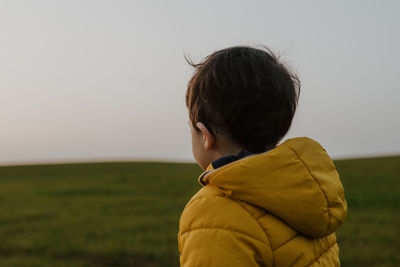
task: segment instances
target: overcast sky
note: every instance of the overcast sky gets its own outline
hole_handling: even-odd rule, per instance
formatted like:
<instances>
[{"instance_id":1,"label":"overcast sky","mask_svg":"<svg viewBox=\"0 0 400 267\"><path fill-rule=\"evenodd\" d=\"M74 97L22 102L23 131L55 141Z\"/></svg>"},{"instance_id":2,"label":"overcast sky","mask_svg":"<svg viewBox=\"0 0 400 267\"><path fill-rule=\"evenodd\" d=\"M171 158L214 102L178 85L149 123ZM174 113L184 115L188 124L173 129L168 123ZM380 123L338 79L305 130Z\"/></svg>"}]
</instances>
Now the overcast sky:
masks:
<instances>
[{"instance_id":1,"label":"overcast sky","mask_svg":"<svg viewBox=\"0 0 400 267\"><path fill-rule=\"evenodd\" d=\"M400 154L400 84L400 60L399 1L291 1L163 1L79 0L37 1L0 0L0 165L20 163L95 160L133 160L142 159L192 161L190 132L184 98L187 83L193 72L183 58L186 53L196 62L216 50L235 45L266 45L283 56L282 60L301 77L302 85L299 107L292 127L287 137L308 136L320 142L334 158L395 154Z\"/></svg>"}]
</instances>

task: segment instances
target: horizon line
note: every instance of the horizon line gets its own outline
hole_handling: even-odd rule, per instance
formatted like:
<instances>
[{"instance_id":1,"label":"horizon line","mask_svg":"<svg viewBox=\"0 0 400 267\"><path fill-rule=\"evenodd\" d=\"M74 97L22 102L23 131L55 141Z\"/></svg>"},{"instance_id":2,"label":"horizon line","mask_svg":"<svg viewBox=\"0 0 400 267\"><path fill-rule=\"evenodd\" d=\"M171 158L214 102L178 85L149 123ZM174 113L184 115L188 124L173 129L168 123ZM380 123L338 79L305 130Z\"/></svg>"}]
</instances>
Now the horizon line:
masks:
<instances>
[{"instance_id":1,"label":"horizon line","mask_svg":"<svg viewBox=\"0 0 400 267\"><path fill-rule=\"evenodd\" d=\"M86 164L116 163L159 163L182 164L197 164L194 159L170 158L151 158L145 157L143 158L92 158L78 159L44 160L22 161L4 162L0 162L0 167L15 167L47 165L63 165ZM400 153L387 153L385 154L357 155L353 155L340 157L331 157L333 161L349 160L366 159L381 158L400 157Z\"/></svg>"}]
</instances>

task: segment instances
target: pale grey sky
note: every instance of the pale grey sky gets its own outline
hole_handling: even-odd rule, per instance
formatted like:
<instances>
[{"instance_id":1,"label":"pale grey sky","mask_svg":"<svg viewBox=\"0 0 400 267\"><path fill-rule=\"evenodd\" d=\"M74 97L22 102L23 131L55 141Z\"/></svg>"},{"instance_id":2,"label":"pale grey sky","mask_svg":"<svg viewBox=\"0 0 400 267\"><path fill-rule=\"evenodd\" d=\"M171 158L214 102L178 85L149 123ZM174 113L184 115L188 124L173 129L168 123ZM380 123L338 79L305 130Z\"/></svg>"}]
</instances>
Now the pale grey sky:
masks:
<instances>
[{"instance_id":1,"label":"pale grey sky","mask_svg":"<svg viewBox=\"0 0 400 267\"><path fill-rule=\"evenodd\" d=\"M394 154L400 154L400 107L399 64L400 60L399 1L204 1L163 1L79 0L37 1L0 0L0 165L15 163L93 160L146 159L191 161L192 157L187 115L184 98L187 83L193 72L182 56L187 53L196 61L216 50L235 45L266 45L282 55L283 60L300 75L302 88L298 112L288 136L309 136L320 142L334 158Z\"/></svg>"}]
</instances>

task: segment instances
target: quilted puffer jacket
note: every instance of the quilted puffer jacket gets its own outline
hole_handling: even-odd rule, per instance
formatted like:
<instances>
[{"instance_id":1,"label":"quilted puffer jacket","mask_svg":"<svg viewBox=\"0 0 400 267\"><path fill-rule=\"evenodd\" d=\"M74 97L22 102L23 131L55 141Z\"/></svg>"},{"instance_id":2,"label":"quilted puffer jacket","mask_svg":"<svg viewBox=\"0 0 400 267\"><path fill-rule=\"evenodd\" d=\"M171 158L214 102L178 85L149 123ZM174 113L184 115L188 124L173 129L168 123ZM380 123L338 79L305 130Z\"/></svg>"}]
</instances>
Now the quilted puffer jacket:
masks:
<instances>
[{"instance_id":1,"label":"quilted puffer jacket","mask_svg":"<svg viewBox=\"0 0 400 267\"><path fill-rule=\"evenodd\" d=\"M343 222L347 214L347 206L342 185L333 162L321 145L308 137L290 139L268 152L249 156L215 169L211 166L199 177L199 181L203 186L187 204L181 216L178 237L181 267L206 266L210 267L259 266L340 266L339 253L335 232Z\"/></svg>"}]
</instances>

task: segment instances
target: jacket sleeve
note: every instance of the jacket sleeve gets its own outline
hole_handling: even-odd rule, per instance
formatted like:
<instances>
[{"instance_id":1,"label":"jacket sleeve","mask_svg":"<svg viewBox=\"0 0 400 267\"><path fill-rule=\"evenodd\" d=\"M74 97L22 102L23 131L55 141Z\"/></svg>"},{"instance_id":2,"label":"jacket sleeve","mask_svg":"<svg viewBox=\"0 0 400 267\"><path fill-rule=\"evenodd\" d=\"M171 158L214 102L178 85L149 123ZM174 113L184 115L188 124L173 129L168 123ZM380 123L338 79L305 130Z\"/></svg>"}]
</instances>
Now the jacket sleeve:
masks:
<instances>
[{"instance_id":1,"label":"jacket sleeve","mask_svg":"<svg viewBox=\"0 0 400 267\"><path fill-rule=\"evenodd\" d=\"M256 227L260 228L256 220L234 201L221 197L211 197L209 198L201 198L190 202L183 212L180 223L180 230L178 236L178 243L180 255L180 261L181 267L186 267L205 266L209 267L262 266L272 266L272 252L268 242L261 228L257 235Z\"/></svg>"}]
</instances>

